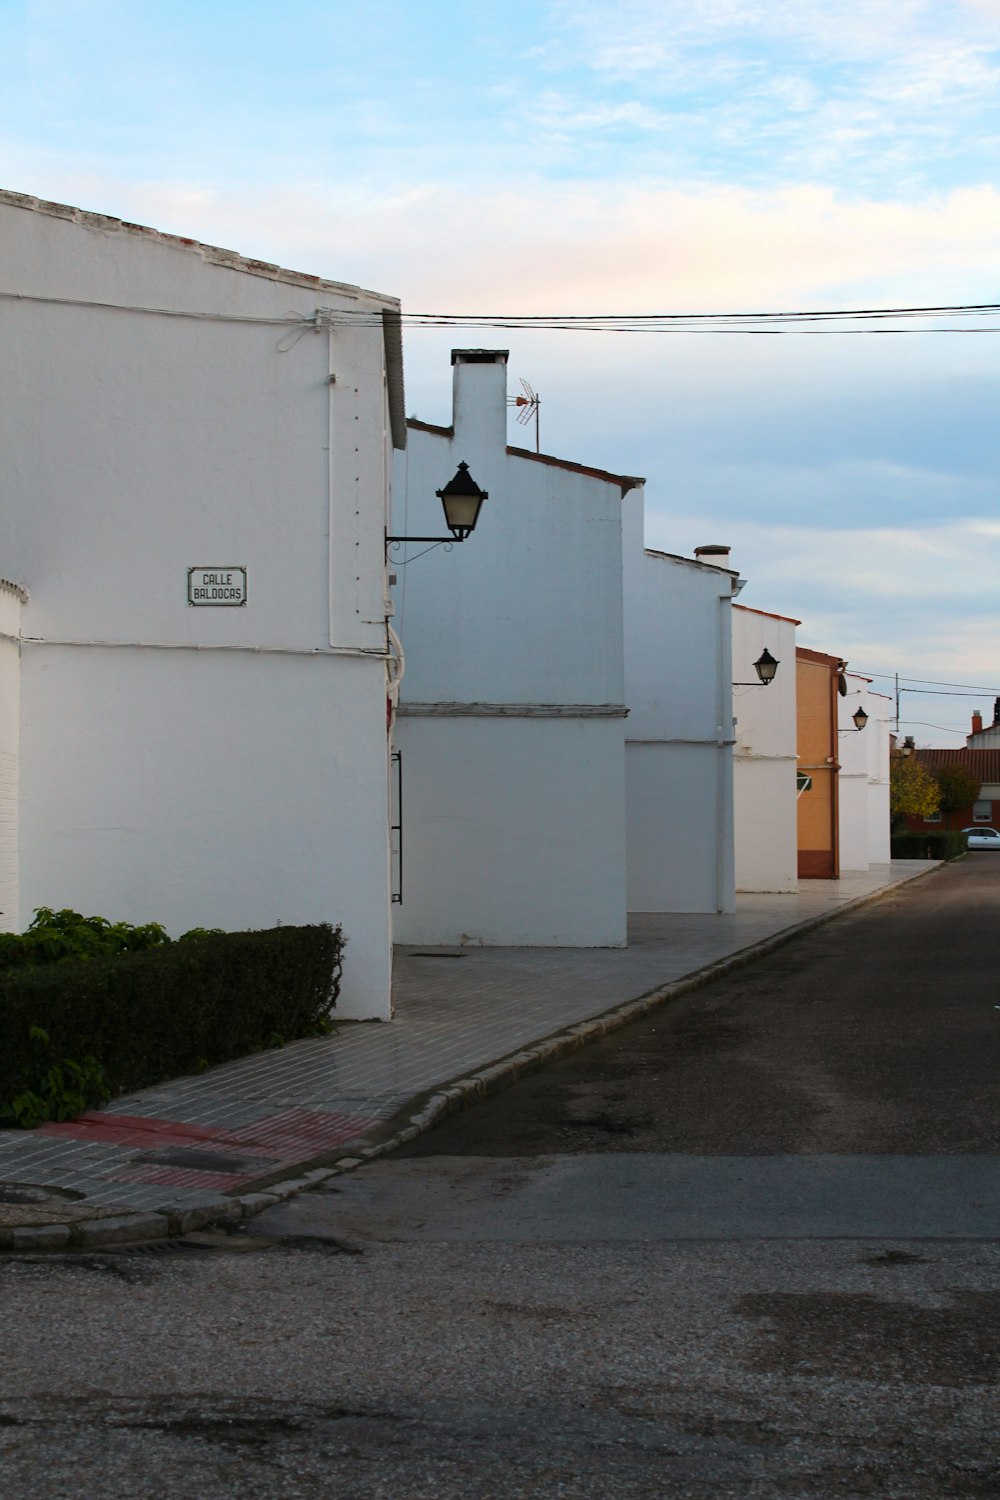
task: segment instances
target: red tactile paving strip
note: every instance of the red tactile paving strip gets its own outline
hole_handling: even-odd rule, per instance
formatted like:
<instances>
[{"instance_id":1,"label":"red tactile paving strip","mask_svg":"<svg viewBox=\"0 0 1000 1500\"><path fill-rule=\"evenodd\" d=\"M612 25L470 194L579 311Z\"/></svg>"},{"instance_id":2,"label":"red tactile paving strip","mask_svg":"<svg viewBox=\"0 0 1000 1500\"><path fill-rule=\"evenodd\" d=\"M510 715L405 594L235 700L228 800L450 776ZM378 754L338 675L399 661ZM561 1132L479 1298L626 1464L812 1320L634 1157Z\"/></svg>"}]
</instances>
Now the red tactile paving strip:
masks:
<instances>
[{"instance_id":1,"label":"red tactile paving strip","mask_svg":"<svg viewBox=\"0 0 1000 1500\"><path fill-rule=\"evenodd\" d=\"M293 1109L233 1128L195 1126L169 1120L88 1111L72 1122L53 1123L40 1127L39 1133L99 1144L134 1146L146 1151L202 1146L265 1158L278 1166L301 1162L359 1136L376 1121L372 1118L302 1109ZM122 1166L109 1176L114 1180L187 1188L220 1189L242 1186L254 1176L177 1166L142 1163Z\"/></svg>"},{"instance_id":2,"label":"red tactile paving strip","mask_svg":"<svg viewBox=\"0 0 1000 1500\"><path fill-rule=\"evenodd\" d=\"M251 1181L251 1177L233 1173L214 1173L206 1170L147 1166L128 1168L110 1174L111 1180L177 1188L212 1190L222 1191L242 1186Z\"/></svg>"},{"instance_id":3,"label":"red tactile paving strip","mask_svg":"<svg viewBox=\"0 0 1000 1500\"><path fill-rule=\"evenodd\" d=\"M361 1134L376 1121L372 1118L300 1109L288 1111L223 1133L226 1144L255 1150L283 1161L297 1161L343 1143Z\"/></svg>"},{"instance_id":4,"label":"red tactile paving strip","mask_svg":"<svg viewBox=\"0 0 1000 1500\"><path fill-rule=\"evenodd\" d=\"M92 1111L86 1111L75 1120L67 1122L50 1122L39 1127L38 1134L71 1138L97 1144L133 1145L153 1150L158 1146L193 1146L200 1142L215 1140L225 1132L219 1127L202 1127L173 1121Z\"/></svg>"}]
</instances>

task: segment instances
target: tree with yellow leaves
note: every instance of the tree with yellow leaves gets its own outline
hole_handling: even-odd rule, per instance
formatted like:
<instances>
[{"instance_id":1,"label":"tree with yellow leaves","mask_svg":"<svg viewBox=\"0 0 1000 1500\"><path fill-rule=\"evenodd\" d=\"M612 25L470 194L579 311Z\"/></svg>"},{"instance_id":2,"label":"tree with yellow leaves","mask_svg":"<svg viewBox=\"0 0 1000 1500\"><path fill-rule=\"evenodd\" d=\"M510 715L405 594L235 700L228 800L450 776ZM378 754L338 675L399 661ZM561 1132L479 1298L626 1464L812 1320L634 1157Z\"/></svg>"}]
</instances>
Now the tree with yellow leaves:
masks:
<instances>
[{"instance_id":1,"label":"tree with yellow leaves","mask_svg":"<svg viewBox=\"0 0 1000 1500\"><path fill-rule=\"evenodd\" d=\"M941 804L941 789L935 776L911 754L907 754L900 750L894 750L890 757L890 810L892 822L899 825L906 816L926 817L939 811Z\"/></svg>"}]
</instances>

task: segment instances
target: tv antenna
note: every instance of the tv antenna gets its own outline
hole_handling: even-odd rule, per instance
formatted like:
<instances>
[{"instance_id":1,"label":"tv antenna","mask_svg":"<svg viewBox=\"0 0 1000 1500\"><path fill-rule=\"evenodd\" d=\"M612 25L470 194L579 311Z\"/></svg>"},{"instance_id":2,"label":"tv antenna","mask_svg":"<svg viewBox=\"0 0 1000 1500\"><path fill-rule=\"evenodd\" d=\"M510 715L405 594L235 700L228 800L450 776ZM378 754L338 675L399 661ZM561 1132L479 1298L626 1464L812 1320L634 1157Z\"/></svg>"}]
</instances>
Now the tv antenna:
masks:
<instances>
[{"instance_id":1,"label":"tv antenna","mask_svg":"<svg viewBox=\"0 0 1000 1500\"><path fill-rule=\"evenodd\" d=\"M539 418L540 398L525 379L521 379L522 394L514 397L507 397L507 405L518 409L516 419L520 425L527 425L534 418L535 427L536 453L540 451L539 440Z\"/></svg>"}]
</instances>

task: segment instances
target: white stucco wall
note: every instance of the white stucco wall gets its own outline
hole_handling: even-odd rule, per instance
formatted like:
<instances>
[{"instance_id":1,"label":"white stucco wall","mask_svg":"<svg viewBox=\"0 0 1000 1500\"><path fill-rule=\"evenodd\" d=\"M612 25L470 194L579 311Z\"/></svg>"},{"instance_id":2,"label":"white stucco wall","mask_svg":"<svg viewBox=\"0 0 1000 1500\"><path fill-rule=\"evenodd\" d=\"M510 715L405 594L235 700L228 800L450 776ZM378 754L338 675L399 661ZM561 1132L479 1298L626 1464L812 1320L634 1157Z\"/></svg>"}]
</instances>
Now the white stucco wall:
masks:
<instances>
[{"instance_id":1,"label":"white stucco wall","mask_svg":"<svg viewBox=\"0 0 1000 1500\"><path fill-rule=\"evenodd\" d=\"M846 769L842 759L838 796L840 867L843 872L869 869L868 788L867 773ZM841 745L848 735L845 730L841 737Z\"/></svg>"},{"instance_id":2,"label":"white stucco wall","mask_svg":"<svg viewBox=\"0 0 1000 1500\"><path fill-rule=\"evenodd\" d=\"M623 545L626 686L628 903L634 911L732 911L734 904L731 677L731 595L733 575L722 568L644 549L643 495L638 490L627 495L623 505L624 536Z\"/></svg>"},{"instance_id":3,"label":"white stucco wall","mask_svg":"<svg viewBox=\"0 0 1000 1500\"><path fill-rule=\"evenodd\" d=\"M611 479L506 451L506 364L458 362L454 368L454 431L410 429L406 454L397 454L393 531L405 535L442 535L444 518L436 495L463 460L487 495L475 534L449 552L419 544L398 550L395 623L405 650L404 710L393 731L403 757L403 901L396 911L396 935L402 941L613 946L625 943L624 798L621 536L621 486Z\"/></svg>"},{"instance_id":4,"label":"white stucco wall","mask_svg":"<svg viewBox=\"0 0 1000 1500\"><path fill-rule=\"evenodd\" d=\"M196 925L241 929L323 921L341 922L348 936L341 1014L364 1016L383 1012L390 982L384 753L369 728L384 712L384 691L368 663L348 658L176 652L130 652L39 648L25 655L22 686L22 918L38 905L68 906L136 922L161 919L174 934Z\"/></svg>"},{"instance_id":5,"label":"white stucco wall","mask_svg":"<svg viewBox=\"0 0 1000 1500\"><path fill-rule=\"evenodd\" d=\"M380 328L320 329L304 324L321 307L377 310L383 303L349 288L309 285L228 264L150 233L0 203L3 285L29 300L5 302L0 335L0 428L7 480L0 558L32 594L22 613L21 924L37 904L68 904L113 917L163 921L171 932L199 924L241 927L323 919L342 924L349 937L341 1010L344 1015L389 1015L389 900L383 536L388 502L386 364ZM196 608L187 603L187 569L197 567L246 567L249 600L243 608Z\"/></svg>"},{"instance_id":6,"label":"white stucco wall","mask_svg":"<svg viewBox=\"0 0 1000 1500\"><path fill-rule=\"evenodd\" d=\"M869 761L869 804L868 811L870 864L885 864L891 861L890 767L890 740L894 705L889 696L868 690L869 730L873 731L868 747Z\"/></svg>"},{"instance_id":7,"label":"white stucco wall","mask_svg":"<svg viewBox=\"0 0 1000 1500\"><path fill-rule=\"evenodd\" d=\"M407 942L509 944L548 946L616 946L622 944L623 891L619 885L614 908L609 901L608 865L611 860L620 877L624 859L624 801L621 720L447 718L402 718L397 725L404 779L403 902L396 921Z\"/></svg>"},{"instance_id":8,"label":"white stucco wall","mask_svg":"<svg viewBox=\"0 0 1000 1500\"><path fill-rule=\"evenodd\" d=\"M738 605L733 607L733 705L735 724L734 787L736 884L739 891L793 893L798 889L796 787L797 752L795 638L796 620ZM758 687L754 663L766 648L780 662L771 684Z\"/></svg>"},{"instance_id":9,"label":"white stucco wall","mask_svg":"<svg viewBox=\"0 0 1000 1500\"><path fill-rule=\"evenodd\" d=\"M843 871L867 870L871 864L887 863L890 858L889 777L889 738L892 703L886 696L872 691L870 680L858 674L846 672L847 695L838 697L839 803L840 866ZM869 715L864 730L857 731L852 717L860 706Z\"/></svg>"},{"instance_id":10,"label":"white stucco wall","mask_svg":"<svg viewBox=\"0 0 1000 1500\"><path fill-rule=\"evenodd\" d=\"M16 590L0 579L0 931L17 931L19 927L18 804L19 794L20 702L20 651L19 647L21 600Z\"/></svg>"}]
</instances>

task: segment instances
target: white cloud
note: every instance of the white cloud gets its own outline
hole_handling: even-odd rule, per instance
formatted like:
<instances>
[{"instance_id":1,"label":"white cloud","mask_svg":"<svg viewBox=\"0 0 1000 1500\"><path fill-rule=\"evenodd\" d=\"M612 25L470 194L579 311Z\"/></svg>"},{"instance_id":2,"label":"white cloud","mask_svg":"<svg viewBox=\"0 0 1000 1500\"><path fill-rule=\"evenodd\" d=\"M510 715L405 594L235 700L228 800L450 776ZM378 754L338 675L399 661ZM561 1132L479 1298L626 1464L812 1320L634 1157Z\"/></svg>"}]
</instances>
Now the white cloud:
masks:
<instances>
[{"instance_id":1,"label":"white cloud","mask_svg":"<svg viewBox=\"0 0 1000 1500\"><path fill-rule=\"evenodd\" d=\"M891 186L901 179L924 177L938 164L960 157L988 161L989 152L979 138L993 134L1000 73L997 57L999 0L971 8L954 0L790 0L779 6L742 4L729 0L629 0L612 7L575 1L554 7L563 29L549 60L549 70L575 82L575 90L565 87L564 115L582 133L626 92L632 103L673 124L679 161L689 168L701 157L706 175L735 170L760 182L827 174ZM647 138L639 147L650 153L654 144ZM670 160L660 159L660 170L670 170Z\"/></svg>"},{"instance_id":2,"label":"white cloud","mask_svg":"<svg viewBox=\"0 0 1000 1500\"><path fill-rule=\"evenodd\" d=\"M596 0L558 0L552 11L564 26L562 56L567 57L566 37L577 37L577 60L584 60L597 71L646 73L672 65L688 49L728 49L735 62L748 41L779 50L797 50L826 64L848 61L865 64L884 59L906 59L917 47L935 45L943 61L970 44L984 49L997 40L1000 0L877 0L785 0L782 5L742 3L738 0L621 0L613 7Z\"/></svg>"},{"instance_id":3,"label":"white cloud","mask_svg":"<svg viewBox=\"0 0 1000 1500\"><path fill-rule=\"evenodd\" d=\"M725 535L706 537L703 518L647 514L648 544L686 553L705 540L721 540L733 546L731 561L749 581L739 601L752 607L800 618L797 643L845 657L858 670L983 686L990 693L1000 691L1000 613L992 580L1000 575L1000 523L960 519L924 528L799 528L744 523L726 525ZM904 695L902 717L925 727L928 723L958 733L967 733L972 698ZM922 727L917 734L922 743L957 743L951 736Z\"/></svg>"},{"instance_id":4,"label":"white cloud","mask_svg":"<svg viewBox=\"0 0 1000 1500\"><path fill-rule=\"evenodd\" d=\"M606 187L531 182L472 193L443 185L416 185L405 192L380 194L376 189L276 188L228 192L186 183L131 184L66 174L45 193L315 272L401 294L412 311L696 311L842 305L874 299L919 303L986 300L995 297L1000 245L1000 190L973 187L921 202L848 201L819 186L766 193L704 188L659 190L627 183Z\"/></svg>"}]
</instances>

